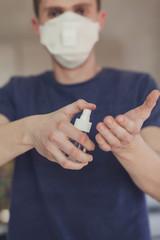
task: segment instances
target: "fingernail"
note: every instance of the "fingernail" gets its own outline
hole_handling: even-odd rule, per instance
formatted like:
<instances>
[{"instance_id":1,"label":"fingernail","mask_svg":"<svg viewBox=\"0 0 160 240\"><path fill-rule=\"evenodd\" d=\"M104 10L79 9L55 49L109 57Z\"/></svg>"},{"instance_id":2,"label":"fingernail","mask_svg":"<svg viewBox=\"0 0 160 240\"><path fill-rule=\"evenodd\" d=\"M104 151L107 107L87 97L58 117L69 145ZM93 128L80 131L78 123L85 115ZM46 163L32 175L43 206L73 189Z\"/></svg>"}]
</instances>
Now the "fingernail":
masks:
<instances>
[{"instance_id":1,"label":"fingernail","mask_svg":"<svg viewBox=\"0 0 160 240\"><path fill-rule=\"evenodd\" d=\"M119 117L119 121L122 122L123 122L123 117Z\"/></svg>"},{"instance_id":2,"label":"fingernail","mask_svg":"<svg viewBox=\"0 0 160 240\"><path fill-rule=\"evenodd\" d=\"M108 117L107 122L108 124L112 124L112 120L109 118Z\"/></svg>"},{"instance_id":3,"label":"fingernail","mask_svg":"<svg viewBox=\"0 0 160 240\"><path fill-rule=\"evenodd\" d=\"M95 150L95 145L92 145L91 149L92 151Z\"/></svg>"}]
</instances>

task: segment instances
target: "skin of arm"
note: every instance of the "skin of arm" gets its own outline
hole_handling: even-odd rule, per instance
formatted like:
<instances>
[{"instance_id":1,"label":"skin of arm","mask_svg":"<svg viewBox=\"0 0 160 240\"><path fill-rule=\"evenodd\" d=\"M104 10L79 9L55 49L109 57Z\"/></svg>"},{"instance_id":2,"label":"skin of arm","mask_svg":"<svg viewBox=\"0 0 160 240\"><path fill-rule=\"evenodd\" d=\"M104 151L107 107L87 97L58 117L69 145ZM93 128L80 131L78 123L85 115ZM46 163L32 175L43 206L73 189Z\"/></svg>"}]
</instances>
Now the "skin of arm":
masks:
<instances>
[{"instance_id":1,"label":"skin of arm","mask_svg":"<svg viewBox=\"0 0 160 240\"><path fill-rule=\"evenodd\" d=\"M144 103L144 104L139 107L128 112L123 115L118 115L115 119L111 116L105 117L103 122L98 123L97 128L98 132L99 132L96 136L96 140L102 150L107 152L111 150L121 164L127 171L134 182L142 191L150 195L159 201L160 201L160 144L156 141L160 141L160 128L156 127L148 127L141 130L144 121L148 119L160 95L160 93L158 90L154 90L149 94Z\"/></svg>"},{"instance_id":2,"label":"skin of arm","mask_svg":"<svg viewBox=\"0 0 160 240\"><path fill-rule=\"evenodd\" d=\"M30 118L25 118L21 120L12 122L8 122L10 121L5 117L6 116L0 115L0 166L1 166L6 163L18 156L32 149L34 147L31 145L23 144L22 141L23 138L27 136L26 125L29 119Z\"/></svg>"},{"instance_id":3,"label":"skin of arm","mask_svg":"<svg viewBox=\"0 0 160 240\"><path fill-rule=\"evenodd\" d=\"M74 127L70 122L75 115L85 109L93 110L97 107L93 104L88 103L83 100L78 100L78 101L63 108L55 112L48 114L31 116L11 123L3 116L0 117L0 165L4 164L18 156L34 148L43 156L49 160L56 163L60 164L63 168L68 169L75 170L79 170L85 166L94 159L92 155L85 153L76 147L71 143L70 139L77 141L89 151L93 151L95 147L94 143L91 141L87 135ZM81 163L74 162L70 160L66 157L64 153L68 154L74 159L78 160Z\"/></svg>"}]
</instances>

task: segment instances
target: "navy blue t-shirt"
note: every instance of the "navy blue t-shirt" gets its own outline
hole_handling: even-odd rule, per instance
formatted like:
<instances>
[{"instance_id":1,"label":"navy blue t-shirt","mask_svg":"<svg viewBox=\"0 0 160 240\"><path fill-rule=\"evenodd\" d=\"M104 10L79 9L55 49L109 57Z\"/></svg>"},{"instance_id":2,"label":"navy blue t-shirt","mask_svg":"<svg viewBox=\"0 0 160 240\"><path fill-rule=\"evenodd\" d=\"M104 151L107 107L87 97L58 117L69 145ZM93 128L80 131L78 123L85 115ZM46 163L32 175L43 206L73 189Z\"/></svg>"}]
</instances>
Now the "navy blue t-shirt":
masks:
<instances>
[{"instance_id":1,"label":"navy blue t-shirt","mask_svg":"<svg viewBox=\"0 0 160 240\"><path fill-rule=\"evenodd\" d=\"M114 70L116 69L103 68L101 72L91 79L79 84L65 85L56 82L53 72L47 72L38 76L24 77L13 77L8 84L0 89L0 113L5 115L12 121L32 115L49 113L57 110L79 99L84 99L97 105L97 109L92 112L91 119L93 123L91 132L89 136L96 145L96 149L93 153L94 161L80 171L66 170L56 163L50 162L39 154L34 149L16 158L11 201L11 217L9 227L9 240L88 240L151 240L150 234L147 209L144 194L133 182L129 175L112 153L113 152L103 152L97 145L95 139L97 122L103 121L105 116L110 115L114 117L137 107L142 104L146 97L152 90L158 87L150 75L126 71ZM150 126L160 126L160 103L158 102L149 119L144 123L143 127Z\"/></svg>"}]
</instances>

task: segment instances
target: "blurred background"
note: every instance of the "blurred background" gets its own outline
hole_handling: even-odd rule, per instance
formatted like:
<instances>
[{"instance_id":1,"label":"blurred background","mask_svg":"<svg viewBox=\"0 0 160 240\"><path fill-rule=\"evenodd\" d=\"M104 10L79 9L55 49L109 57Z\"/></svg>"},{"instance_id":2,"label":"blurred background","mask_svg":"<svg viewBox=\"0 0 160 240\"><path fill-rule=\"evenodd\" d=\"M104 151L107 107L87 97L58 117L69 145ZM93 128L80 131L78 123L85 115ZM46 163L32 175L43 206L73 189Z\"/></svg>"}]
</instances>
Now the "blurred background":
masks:
<instances>
[{"instance_id":1,"label":"blurred background","mask_svg":"<svg viewBox=\"0 0 160 240\"><path fill-rule=\"evenodd\" d=\"M101 40L97 46L97 51L98 61L102 66L114 67L122 69L126 69L150 73L156 79L158 84L160 84L160 32L159 28L160 18L160 0L129 0L102 0L102 6L107 12L107 20L101 36ZM32 16L33 16L32 1L16 0L1 0L0 3L0 86L4 85L13 75L27 75L40 73L51 68L51 62L45 50L40 46L39 41L32 30L31 21ZM9 218L9 214L8 210L11 188L11 181L13 169L14 168L13 163L10 163L0 169L0 239L5 239L4 233L7 231L7 222ZM153 238L155 240L160 240L160 203L147 196L146 195L150 216L150 221Z\"/></svg>"}]
</instances>

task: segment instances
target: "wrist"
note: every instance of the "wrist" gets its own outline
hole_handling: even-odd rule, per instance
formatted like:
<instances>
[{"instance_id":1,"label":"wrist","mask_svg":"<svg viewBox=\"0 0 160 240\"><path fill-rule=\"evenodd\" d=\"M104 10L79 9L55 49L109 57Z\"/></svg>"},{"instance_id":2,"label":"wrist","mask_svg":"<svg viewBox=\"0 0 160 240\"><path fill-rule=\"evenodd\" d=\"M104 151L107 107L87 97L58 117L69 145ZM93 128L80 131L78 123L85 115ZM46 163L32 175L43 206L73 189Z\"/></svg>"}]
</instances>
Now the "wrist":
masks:
<instances>
[{"instance_id":1,"label":"wrist","mask_svg":"<svg viewBox=\"0 0 160 240\"><path fill-rule=\"evenodd\" d=\"M38 115L33 115L35 116L30 116L23 119L23 124L22 122L23 126L24 130L25 130L22 136L22 145L27 145L32 147L32 148L34 147L33 138L33 133L36 131L38 119Z\"/></svg>"}]
</instances>

